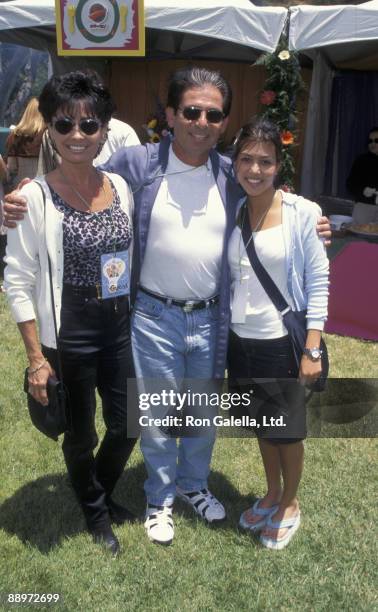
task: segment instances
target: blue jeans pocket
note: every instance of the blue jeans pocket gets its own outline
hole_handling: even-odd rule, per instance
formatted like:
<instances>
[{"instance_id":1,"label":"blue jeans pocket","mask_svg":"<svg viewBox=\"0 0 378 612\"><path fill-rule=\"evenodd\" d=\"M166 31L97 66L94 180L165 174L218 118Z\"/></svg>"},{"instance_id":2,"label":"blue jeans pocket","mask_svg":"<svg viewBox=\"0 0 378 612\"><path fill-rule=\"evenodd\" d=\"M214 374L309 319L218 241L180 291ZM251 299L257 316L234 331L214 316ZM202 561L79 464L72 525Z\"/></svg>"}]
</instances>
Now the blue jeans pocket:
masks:
<instances>
[{"instance_id":1,"label":"blue jeans pocket","mask_svg":"<svg viewBox=\"0 0 378 612\"><path fill-rule=\"evenodd\" d=\"M135 315L141 316L147 318L157 320L162 317L164 308L164 304L156 300L143 297L137 296L134 306L133 310Z\"/></svg>"}]
</instances>

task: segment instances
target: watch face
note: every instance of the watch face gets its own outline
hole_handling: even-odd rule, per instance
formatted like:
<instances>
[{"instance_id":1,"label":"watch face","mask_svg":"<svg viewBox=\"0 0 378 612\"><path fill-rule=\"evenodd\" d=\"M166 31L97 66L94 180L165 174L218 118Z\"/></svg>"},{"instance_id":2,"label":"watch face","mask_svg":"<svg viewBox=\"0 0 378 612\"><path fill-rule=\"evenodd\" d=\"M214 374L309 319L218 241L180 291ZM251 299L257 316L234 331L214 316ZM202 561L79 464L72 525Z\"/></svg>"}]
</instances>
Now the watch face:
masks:
<instances>
[{"instance_id":1,"label":"watch face","mask_svg":"<svg viewBox=\"0 0 378 612\"><path fill-rule=\"evenodd\" d=\"M313 359L319 359L321 355L320 351L316 349L311 351L311 355Z\"/></svg>"}]
</instances>

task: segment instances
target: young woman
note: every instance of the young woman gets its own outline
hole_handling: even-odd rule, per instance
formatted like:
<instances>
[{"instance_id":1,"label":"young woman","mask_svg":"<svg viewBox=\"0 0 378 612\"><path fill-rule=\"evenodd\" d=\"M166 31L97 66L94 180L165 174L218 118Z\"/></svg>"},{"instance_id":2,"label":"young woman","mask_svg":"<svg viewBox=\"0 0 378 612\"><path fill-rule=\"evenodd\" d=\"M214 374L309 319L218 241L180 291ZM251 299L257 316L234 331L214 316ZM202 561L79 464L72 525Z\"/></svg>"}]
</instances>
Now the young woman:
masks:
<instances>
[{"instance_id":1,"label":"young woman","mask_svg":"<svg viewBox=\"0 0 378 612\"><path fill-rule=\"evenodd\" d=\"M72 427L64 436L63 451L70 479L85 516L88 528L95 541L102 543L115 554L120 547L111 527L111 521L119 523L132 518L128 511L114 502L111 495L135 443L134 439L127 438L127 378L134 377L129 328L129 304L127 292L128 258L132 237L132 194L121 176L101 172L92 165L106 138L108 126L114 106L109 93L95 74L73 72L52 79L46 84L39 99L39 107L61 161L55 170L24 187L22 191L28 202L29 213L10 234L7 248L5 284L13 315L18 324L29 361L29 391L42 405L47 403L46 382L56 369L57 359L48 263L50 257L58 337L58 346L62 363L63 381L68 389ZM98 441L95 426L95 387L101 395L106 432L95 457L93 453ZM112 265L117 267L118 284L107 284L114 277ZM125 289L113 298L115 286ZM38 338L36 320L40 323Z\"/></svg>"},{"instance_id":2,"label":"young woman","mask_svg":"<svg viewBox=\"0 0 378 612\"><path fill-rule=\"evenodd\" d=\"M327 312L328 280L328 262L324 246L316 231L316 225L321 212L318 206L296 195L283 192L275 187L280 168L281 150L280 133L276 126L266 120L254 119L243 127L235 147L234 162L237 179L247 194L239 211L237 225L230 239L229 254L232 282L232 318L228 358L230 381L268 379L268 382L252 382L253 393L252 406L256 420L255 431L258 439L266 476L267 493L241 515L240 526L255 532L261 531L260 542L268 548L279 549L287 545L300 525L300 514L297 492L302 474L305 430L305 414L303 385L317 379L321 372L320 338ZM259 259L293 310L307 310L307 335L306 348L298 370L288 335L281 316L260 283L250 263L246 250L248 244L252 239ZM250 229L246 246L242 234L248 222Z\"/></svg>"}]
</instances>

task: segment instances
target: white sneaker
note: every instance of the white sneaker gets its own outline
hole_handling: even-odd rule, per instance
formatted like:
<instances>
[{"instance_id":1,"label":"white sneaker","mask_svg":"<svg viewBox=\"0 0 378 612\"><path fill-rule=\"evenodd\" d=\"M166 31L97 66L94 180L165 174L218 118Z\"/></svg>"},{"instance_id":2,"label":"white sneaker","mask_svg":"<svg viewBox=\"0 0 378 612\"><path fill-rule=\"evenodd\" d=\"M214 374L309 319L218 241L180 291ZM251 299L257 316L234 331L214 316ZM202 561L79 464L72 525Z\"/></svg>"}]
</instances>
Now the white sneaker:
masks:
<instances>
[{"instance_id":1,"label":"white sneaker","mask_svg":"<svg viewBox=\"0 0 378 612\"><path fill-rule=\"evenodd\" d=\"M148 537L150 541L164 545L171 545L174 535L174 527L172 515L172 506L161 506L147 505L146 514L146 519L144 525L146 529Z\"/></svg>"},{"instance_id":2,"label":"white sneaker","mask_svg":"<svg viewBox=\"0 0 378 612\"><path fill-rule=\"evenodd\" d=\"M210 523L223 521L226 517L226 512L223 506L211 493L208 489L203 489L199 491L193 491L185 492L178 487L176 489L178 497L190 505L201 518L207 522Z\"/></svg>"}]
</instances>

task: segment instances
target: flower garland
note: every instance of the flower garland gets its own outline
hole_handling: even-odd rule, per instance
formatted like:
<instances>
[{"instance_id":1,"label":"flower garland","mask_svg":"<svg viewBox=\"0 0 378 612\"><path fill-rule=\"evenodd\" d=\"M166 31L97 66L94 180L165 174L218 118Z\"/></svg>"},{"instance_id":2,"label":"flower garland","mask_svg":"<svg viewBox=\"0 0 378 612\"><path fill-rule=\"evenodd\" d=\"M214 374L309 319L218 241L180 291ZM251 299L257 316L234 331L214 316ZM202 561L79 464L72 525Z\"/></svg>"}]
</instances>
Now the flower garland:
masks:
<instances>
[{"instance_id":1,"label":"flower garland","mask_svg":"<svg viewBox=\"0 0 378 612\"><path fill-rule=\"evenodd\" d=\"M278 125L281 132L281 141L283 145L283 151L281 163L280 178L283 190L293 191L295 170L293 155L297 137L295 130L298 121L296 107L297 97L304 89L304 84L301 76L299 60L296 53L287 51L287 40L284 35L280 41L275 52L270 54L263 54L255 63L264 66L267 72L267 76L264 89L261 93L259 99L261 108L258 114L264 118L268 119Z\"/></svg>"}]
</instances>

